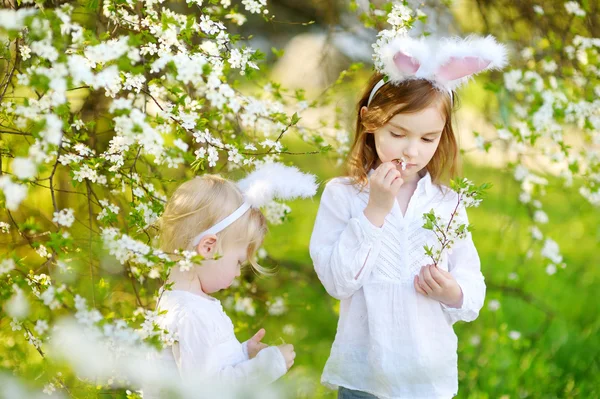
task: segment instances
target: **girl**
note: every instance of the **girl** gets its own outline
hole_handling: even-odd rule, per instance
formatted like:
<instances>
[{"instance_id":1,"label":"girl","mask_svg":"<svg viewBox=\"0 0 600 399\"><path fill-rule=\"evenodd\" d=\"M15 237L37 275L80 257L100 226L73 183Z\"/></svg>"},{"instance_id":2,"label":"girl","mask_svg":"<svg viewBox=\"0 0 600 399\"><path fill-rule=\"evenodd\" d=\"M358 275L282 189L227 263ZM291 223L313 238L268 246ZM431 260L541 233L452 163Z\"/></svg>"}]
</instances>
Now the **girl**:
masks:
<instances>
[{"instance_id":1,"label":"girl","mask_svg":"<svg viewBox=\"0 0 600 399\"><path fill-rule=\"evenodd\" d=\"M272 382L284 375L294 363L295 353L292 345L267 346L261 342L266 332L262 329L246 342L240 343L235 336L233 323L224 312L220 302L211 295L229 287L240 274L240 266L247 261L258 272L264 271L254 260L256 252L260 246L267 230L266 221L259 208L275 196L284 199L313 195L316 190L314 178L279 164L270 164L260 168L238 184L214 175L197 177L179 186L168 202L160 221L161 234L160 239L161 249L167 253L173 253L180 249L196 252L205 259L201 264L180 263L172 269L166 285L169 289L162 292L158 305L159 311L167 311L160 319L159 325L178 336L176 344L160 354L160 362L178 370L184 381L200 380L218 387ZM288 183L294 179L299 183L291 190ZM148 392L145 397L157 394Z\"/></svg>"},{"instance_id":2,"label":"girl","mask_svg":"<svg viewBox=\"0 0 600 399\"><path fill-rule=\"evenodd\" d=\"M385 77L378 72L371 79L358 104L356 134L347 165L349 175L329 181L323 193L310 244L310 251L317 274L328 293L341 301L337 333L322 378L326 386L339 387L338 398L451 398L457 394L457 338L451 325L457 321L473 321L484 303L485 287L478 255L470 235L455 244L438 265L431 265L423 246L436 244L434 232L423 228L423 214L432 209L448 218L457 205L457 194L443 185L458 172L459 150L452 126L453 88L477 71L504 66L505 49L490 37L467 41L453 40L439 45L431 40L397 39L382 49ZM464 209L459 214L466 221Z\"/></svg>"}]
</instances>

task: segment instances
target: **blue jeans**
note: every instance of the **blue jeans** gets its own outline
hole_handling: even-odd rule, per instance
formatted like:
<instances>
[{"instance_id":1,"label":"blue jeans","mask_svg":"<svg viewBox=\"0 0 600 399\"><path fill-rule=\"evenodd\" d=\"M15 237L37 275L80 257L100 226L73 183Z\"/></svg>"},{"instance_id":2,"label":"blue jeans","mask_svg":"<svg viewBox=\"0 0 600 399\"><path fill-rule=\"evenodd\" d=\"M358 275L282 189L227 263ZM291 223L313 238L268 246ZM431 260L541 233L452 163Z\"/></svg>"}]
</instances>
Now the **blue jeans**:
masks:
<instances>
[{"instance_id":1,"label":"blue jeans","mask_svg":"<svg viewBox=\"0 0 600 399\"><path fill-rule=\"evenodd\" d=\"M340 386L338 390L338 394L337 398L340 399L377 399L377 397L369 393L353 390Z\"/></svg>"}]
</instances>

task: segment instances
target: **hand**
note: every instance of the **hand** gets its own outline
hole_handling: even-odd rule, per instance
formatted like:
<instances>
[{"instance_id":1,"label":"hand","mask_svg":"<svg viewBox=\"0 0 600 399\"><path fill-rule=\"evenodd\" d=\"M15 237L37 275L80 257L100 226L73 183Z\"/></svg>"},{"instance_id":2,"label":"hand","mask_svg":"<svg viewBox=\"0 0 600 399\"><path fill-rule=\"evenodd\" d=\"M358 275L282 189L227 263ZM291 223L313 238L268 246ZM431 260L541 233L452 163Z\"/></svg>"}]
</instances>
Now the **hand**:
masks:
<instances>
[{"instance_id":1,"label":"hand","mask_svg":"<svg viewBox=\"0 0 600 399\"><path fill-rule=\"evenodd\" d=\"M391 210L399 190L404 182L399 171L398 171L394 162L384 162L375 171L370 178L370 188L368 204L364 211L365 216L375 225L379 227L383 225L385 217Z\"/></svg>"},{"instance_id":2,"label":"hand","mask_svg":"<svg viewBox=\"0 0 600 399\"><path fill-rule=\"evenodd\" d=\"M261 342L267 332L261 328L253 337L248 340L247 345L247 349L249 358L252 359L263 349L269 346Z\"/></svg>"},{"instance_id":3,"label":"hand","mask_svg":"<svg viewBox=\"0 0 600 399\"><path fill-rule=\"evenodd\" d=\"M450 307L459 308L462 306L463 296L462 289L452 274L433 265L430 264L422 267L419 274L414 277L414 287L417 292L430 298L438 301Z\"/></svg>"},{"instance_id":4,"label":"hand","mask_svg":"<svg viewBox=\"0 0 600 399\"><path fill-rule=\"evenodd\" d=\"M294 360L296 356L293 345L289 344L283 344L278 346L279 349L284 357L286 364L287 370L289 370L292 366L294 364Z\"/></svg>"}]
</instances>

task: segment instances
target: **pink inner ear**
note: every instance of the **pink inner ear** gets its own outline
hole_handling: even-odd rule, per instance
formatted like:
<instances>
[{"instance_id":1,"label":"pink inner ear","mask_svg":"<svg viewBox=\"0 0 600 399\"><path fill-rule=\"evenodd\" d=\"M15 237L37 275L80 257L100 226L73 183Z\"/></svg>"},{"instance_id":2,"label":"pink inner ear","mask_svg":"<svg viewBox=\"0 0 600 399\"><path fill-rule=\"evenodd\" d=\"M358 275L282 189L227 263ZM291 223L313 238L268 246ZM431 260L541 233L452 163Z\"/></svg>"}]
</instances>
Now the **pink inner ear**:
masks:
<instances>
[{"instance_id":1,"label":"pink inner ear","mask_svg":"<svg viewBox=\"0 0 600 399\"><path fill-rule=\"evenodd\" d=\"M438 77L444 80L449 81L455 80L478 72L486 68L492 62L478 57L467 57L461 58L451 57L449 61L444 65L440 67L436 75Z\"/></svg>"},{"instance_id":2,"label":"pink inner ear","mask_svg":"<svg viewBox=\"0 0 600 399\"><path fill-rule=\"evenodd\" d=\"M395 64L399 71L405 74L414 74L418 70L420 66L419 62L415 59L401 52L397 52L393 58Z\"/></svg>"}]
</instances>

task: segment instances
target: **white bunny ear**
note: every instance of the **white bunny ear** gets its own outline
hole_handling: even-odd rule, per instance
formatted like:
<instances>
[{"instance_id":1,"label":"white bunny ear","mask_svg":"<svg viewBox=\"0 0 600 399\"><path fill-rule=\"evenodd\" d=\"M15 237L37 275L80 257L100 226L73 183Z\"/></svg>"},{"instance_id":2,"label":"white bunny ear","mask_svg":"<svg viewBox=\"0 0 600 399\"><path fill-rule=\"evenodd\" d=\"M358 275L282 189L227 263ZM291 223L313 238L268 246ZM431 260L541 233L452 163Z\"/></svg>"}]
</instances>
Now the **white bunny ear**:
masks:
<instances>
[{"instance_id":1,"label":"white bunny ear","mask_svg":"<svg viewBox=\"0 0 600 399\"><path fill-rule=\"evenodd\" d=\"M246 177L237 183L240 188L244 193L247 201L254 207L260 208L276 198L286 200L300 197L304 198L314 196L317 190L316 178L314 175L301 172L295 167L286 166L280 163L269 163L260 166Z\"/></svg>"},{"instance_id":2,"label":"white bunny ear","mask_svg":"<svg viewBox=\"0 0 600 399\"><path fill-rule=\"evenodd\" d=\"M434 80L439 84L451 90L456 88L476 74L486 70L503 68L507 62L507 52L505 46L496 42L496 41L491 35L484 38L478 38L473 35L464 39L456 38L447 39L440 44L438 59L439 64L434 72Z\"/></svg>"},{"instance_id":3,"label":"white bunny ear","mask_svg":"<svg viewBox=\"0 0 600 399\"><path fill-rule=\"evenodd\" d=\"M396 66L399 71L406 75L413 75L417 72L420 67L420 64L418 60L406 54L399 50L393 57L394 62Z\"/></svg>"},{"instance_id":4,"label":"white bunny ear","mask_svg":"<svg viewBox=\"0 0 600 399\"><path fill-rule=\"evenodd\" d=\"M437 77L445 81L449 81L454 80L472 75L486 69L490 65L491 61L482 59L478 57L469 57L461 58L451 57L447 63L439 68L436 74Z\"/></svg>"},{"instance_id":5,"label":"white bunny ear","mask_svg":"<svg viewBox=\"0 0 600 399\"><path fill-rule=\"evenodd\" d=\"M431 37L417 39L406 36L402 36L393 39L381 48L380 53L381 66L378 70L389 78L391 84L399 84L404 81L412 79L423 79L432 82L436 87L450 91L456 88L476 74L485 70L503 68L507 62L507 54L505 46L496 42L493 36L488 36L483 38L471 36L464 39L456 38L438 39ZM374 95L375 90L370 94Z\"/></svg>"}]
</instances>

